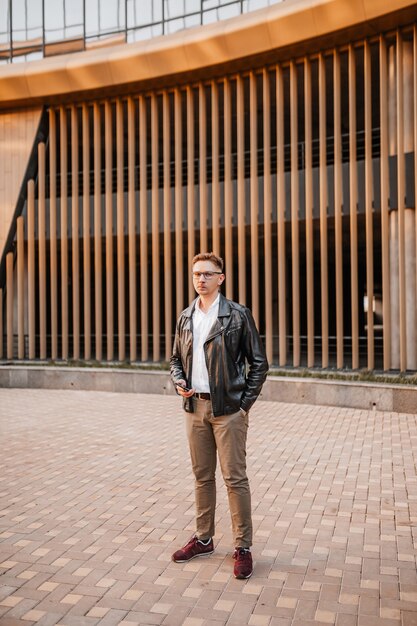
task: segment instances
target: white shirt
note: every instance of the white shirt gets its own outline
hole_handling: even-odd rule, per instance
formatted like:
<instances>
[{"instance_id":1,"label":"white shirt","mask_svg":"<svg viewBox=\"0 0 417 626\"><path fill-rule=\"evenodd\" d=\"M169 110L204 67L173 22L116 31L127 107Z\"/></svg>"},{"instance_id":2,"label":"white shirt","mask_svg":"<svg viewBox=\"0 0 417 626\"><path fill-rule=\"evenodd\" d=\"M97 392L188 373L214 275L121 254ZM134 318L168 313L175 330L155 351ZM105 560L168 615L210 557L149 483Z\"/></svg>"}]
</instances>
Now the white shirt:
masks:
<instances>
[{"instance_id":1,"label":"white shirt","mask_svg":"<svg viewBox=\"0 0 417 626\"><path fill-rule=\"evenodd\" d=\"M210 307L206 314L200 308L200 299L197 300L192 320L193 324L193 353L192 376L192 387L196 392L209 393L210 391L207 367L205 361L204 344L209 333L218 316L218 312L220 299L220 291L217 297Z\"/></svg>"}]
</instances>

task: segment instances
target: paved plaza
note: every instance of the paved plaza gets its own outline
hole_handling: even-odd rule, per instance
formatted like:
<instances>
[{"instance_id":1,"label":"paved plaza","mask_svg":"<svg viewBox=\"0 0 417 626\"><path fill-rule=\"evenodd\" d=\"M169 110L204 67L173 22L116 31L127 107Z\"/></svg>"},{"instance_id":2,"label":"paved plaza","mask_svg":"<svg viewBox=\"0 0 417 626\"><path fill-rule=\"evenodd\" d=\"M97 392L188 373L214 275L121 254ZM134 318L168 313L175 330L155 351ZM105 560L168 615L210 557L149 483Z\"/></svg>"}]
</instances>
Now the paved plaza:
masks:
<instances>
[{"instance_id":1,"label":"paved plaza","mask_svg":"<svg viewBox=\"0 0 417 626\"><path fill-rule=\"evenodd\" d=\"M417 623L417 479L416 475L417 415L259 401L251 412L248 445L248 468L253 497L255 570L251 579L242 582L233 578L232 546L226 491L219 474L216 549L212 556L177 565L170 560L171 553L189 539L194 528L193 484L180 403L178 397L81 391L0 389L0 625L127 626L161 624L172 626L298 626L335 624L339 626L410 626Z\"/></svg>"}]
</instances>

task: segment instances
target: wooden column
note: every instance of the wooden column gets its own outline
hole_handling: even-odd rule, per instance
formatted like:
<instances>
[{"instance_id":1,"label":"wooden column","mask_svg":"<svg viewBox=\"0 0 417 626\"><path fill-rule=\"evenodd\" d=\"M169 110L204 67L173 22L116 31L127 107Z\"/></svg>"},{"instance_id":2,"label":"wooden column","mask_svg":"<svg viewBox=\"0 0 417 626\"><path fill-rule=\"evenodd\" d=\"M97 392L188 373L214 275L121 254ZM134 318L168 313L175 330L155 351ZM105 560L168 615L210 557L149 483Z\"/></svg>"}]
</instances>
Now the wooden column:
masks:
<instances>
[{"instance_id":1,"label":"wooden column","mask_svg":"<svg viewBox=\"0 0 417 626\"><path fill-rule=\"evenodd\" d=\"M52 106L49 110L49 179L50 183L49 190L49 215L50 237L50 306L51 328L51 359L55 361L58 357L58 299L57 276L58 271L57 264L57 204L56 187L57 165L57 146L56 123L56 111Z\"/></svg>"},{"instance_id":2,"label":"wooden column","mask_svg":"<svg viewBox=\"0 0 417 626\"><path fill-rule=\"evenodd\" d=\"M39 295L39 327L40 349L40 359L45 360L47 356L46 331L46 220L45 197L45 144L42 142L38 144L38 244L39 258L38 273Z\"/></svg>"},{"instance_id":3,"label":"wooden column","mask_svg":"<svg viewBox=\"0 0 417 626\"><path fill-rule=\"evenodd\" d=\"M396 69L397 123L397 179L398 227L399 274L399 299L400 321L400 367L401 371L405 371L407 366L406 309L406 289L405 266L405 176L404 149L404 115L403 111L404 107L403 88L403 50L401 33L397 32L396 41Z\"/></svg>"},{"instance_id":4,"label":"wooden column","mask_svg":"<svg viewBox=\"0 0 417 626\"><path fill-rule=\"evenodd\" d=\"M29 360L35 359L36 355L35 339L36 325L35 294L35 275L36 271L35 262L35 210L34 187L34 180L29 180L27 186L28 204L27 202L28 220L28 230L27 234L28 242L28 322L29 344Z\"/></svg>"},{"instance_id":5,"label":"wooden column","mask_svg":"<svg viewBox=\"0 0 417 626\"><path fill-rule=\"evenodd\" d=\"M290 99L291 119L290 123L291 141L291 231L292 253L292 313L293 327L292 331L293 337L293 367L299 367L300 363L300 281L299 258L299 190L298 153L298 103L296 66L293 61L290 65Z\"/></svg>"},{"instance_id":6,"label":"wooden column","mask_svg":"<svg viewBox=\"0 0 417 626\"><path fill-rule=\"evenodd\" d=\"M172 286L173 278L178 270L172 267L171 234L171 182L170 169L171 161L170 110L169 93L165 90L162 97L163 101L163 156L164 190L163 198L164 208L164 290L165 302L164 307L165 329L166 338L165 345L165 361L169 360L172 348L170 339L172 322ZM179 140L175 133L174 143ZM177 205L174 210L177 211Z\"/></svg>"},{"instance_id":7,"label":"wooden column","mask_svg":"<svg viewBox=\"0 0 417 626\"><path fill-rule=\"evenodd\" d=\"M359 366L359 313L358 290L358 234L357 223L358 201L357 152L357 146L356 137L357 133L356 104L357 99L356 92L356 73L355 52L353 46L349 46L349 53L348 67L349 85L349 174L350 196L350 254L351 276L351 324L352 346L352 369L357 369Z\"/></svg>"},{"instance_id":8,"label":"wooden column","mask_svg":"<svg viewBox=\"0 0 417 626\"><path fill-rule=\"evenodd\" d=\"M307 297L307 367L314 367L314 261L313 200L313 174L312 151L312 92L311 65L309 59L306 58L304 62L304 109L305 131L305 199L306 221L306 275Z\"/></svg>"},{"instance_id":9,"label":"wooden column","mask_svg":"<svg viewBox=\"0 0 417 626\"><path fill-rule=\"evenodd\" d=\"M273 300L272 269L272 196L271 173L271 114L270 91L270 79L269 72L264 69L262 74L263 84L263 136L264 158L264 268L265 280L264 284L265 310L265 322L266 352L269 363L273 362L273 316L272 312Z\"/></svg>"},{"instance_id":10,"label":"wooden column","mask_svg":"<svg viewBox=\"0 0 417 626\"><path fill-rule=\"evenodd\" d=\"M324 57L320 53L319 60L319 154L320 168L319 173L320 195L320 263L321 285L321 322L322 344L322 368L327 368L329 364L329 335L328 312L328 254L327 231L328 194L327 185L327 143L326 120L326 85L325 62Z\"/></svg>"},{"instance_id":11,"label":"wooden column","mask_svg":"<svg viewBox=\"0 0 417 626\"><path fill-rule=\"evenodd\" d=\"M112 106L110 102L106 100L105 105L105 203L106 237L106 321L107 343L107 360L111 362L114 358L114 318L113 309L114 287L113 246L113 197L112 178L113 156Z\"/></svg>"},{"instance_id":12,"label":"wooden column","mask_svg":"<svg viewBox=\"0 0 417 626\"><path fill-rule=\"evenodd\" d=\"M118 361L125 361L125 268L124 245L124 229L125 225L124 208L124 157L123 138L124 134L123 121L123 103L119 98L116 102L116 136L117 170L117 193L116 202L117 224L117 258L118 312Z\"/></svg>"},{"instance_id":13,"label":"wooden column","mask_svg":"<svg viewBox=\"0 0 417 626\"><path fill-rule=\"evenodd\" d=\"M277 66L276 71L276 93L277 137L277 230L278 252L278 313L279 317L278 321L279 331L279 364L281 367L286 365L287 361L286 316L286 256L285 233L285 185L284 162L284 95L283 74L281 66Z\"/></svg>"},{"instance_id":14,"label":"wooden column","mask_svg":"<svg viewBox=\"0 0 417 626\"><path fill-rule=\"evenodd\" d=\"M181 93L177 88L174 92L174 105L175 153L175 254L176 276L176 314L179 315L184 308L185 304L184 299L184 284L183 275L184 271L183 264L183 221L182 180L182 118ZM167 361L171 355L172 329L172 320L169 320L169 325L165 330L169 348L167 348Z\"/></svg>"},{"instance_id":15,"label":"wooden column","mask_svg":"<svg viewBox=\"0 0 417 626\"><path fill-rule=\"evenodd\" d=\"M200 83L199 90L199 194L200 216L200 252L208 252L207 220L207 153L206 124L207 126L205 87Z\"/></svg>"},{"instance_id":16,"label":"wooden column","mask_svg":"<svg viewBox=\"0 0 417 626\"><path fill-rule=\"evenodd\" d=\"M188 284L188 297L190 302L194 297L194 291L191 268L192 260L195 255L195 163L194 165L195 154L194 139L195 141L194 124L194 119L195 115L194 106L194 96L192 87L187 87L187 227L188 262L187 266Z\"/></svg>"},{"instance_id":17,"label":"wooden column","mask_svg":"<svg viewBox=\"0 0 417 626\"><path fill-rule=\"evenodd\" d=\"M381 35L379 46L380 66L380 124L381 132L380 165L381 195L381 235L382 257L382 295L383 317L383 367L385 371L389 371L391 364L391 306L390 299L389 234L389 179L388 132L388 66L386 42Z\"/></svg>"},{"instance_id":18,"label":"wooden column","mask_svg":"<svg viewBox=\"0 0 417 626\"><path fill-rule=\"evenodd\" d=\"M229 79L225 79L224 84L224 200L225 222L225 257L226 279L225 286L227 299L233 299L233 197L232 182L231 178L232 174L232 102L231 85Z\"/></svg>"},{"instance_id":19,"label":"wooden column","mask_svg":"<svg viewBox=\"0 0 417 626\"><path fill-rule=\"evenodd\" d=\"M333 96L334 118L334 196L335 218L335 264L336 286L336 333L337 355L337 368L342 369L344 364L343 319L343 252L342 229L342 159L341 136L341 97L340 56L336 49L333 55Z\"/></svg>"},{"instance_id":20,"label":"wooden column","mask_svg":"<svg viewBox=\"0 0 417 626\"><path fill-rule=\"evenodd\" d=\"M24 288L25 284L25 252L24 229L24 217L20 215L17 219L17 292L18 340L18 358L22 361L25 357L25 338L24 336L25 326L24 322L25 318L25 292ZM2 335L0 335L0 341L2 341Z\"/></svg>"},{"instance_id":21,"label":"wooden column","mask_svg":"<svg viewBox=\"0 0 417 626\"><path fill-rule=\"evenodd\" d=\"M83 167L83 253L84 257L83 261L84 271L84 360L91 360L91 260L90 229L90 146L89 123L89 108L85 103L82 108Z\"/></svg>"},{"instance_id":22,"label":"wooden column","mask_svg":"<svg viewBox=\"0 0 417 626\"><path fill-rule=\"evenodd\" d=\"M135 187L135 147L136 143L135 124L135 110L133 98L129 98L128 101L128 237L129 259L129 325L130 347L130 362L136 361L137 357L137 315L136 292L136 214Z\"/></svg>"},{"instance_id":23,"label":"wooden column","mask_svg":"<svg viewBox=\"0 0 417 626\"><path fill-rule=\"evenodd\" d=\"M212 250L219 256L221 251L220 236L220 198L219 175L219 102L218 87L216 81L211 81L211 121L212 143Z\"/></svg>"},{"instance_id":24,"label":"wooden column","mask_svg":"<svg viewBox=\"0 0 417 626\"><path fill-rule=\"evenodd\" d=\"M152 301L153 323L152 333L153 335L153 361L158 362L160 358L160 271L159 248L159 206L158 143L159 138L158 127L158 111L157 96L152 93L151 100L151 149L152 171Z\"/></svg>"},{"instance_id":25,"label":"wooden column","mask_svg":"<svg viewBox=\"0 0 417 626\"><path fill-rule=\"evenodd\" d=\"M68 155L67 157L68 143L67 114L66 108L60 107L60 164L61 184L60 207L60 216L61 222L60 226L61 242L61 335L62 347L61 351L62 359L68 360L68 331L69 327L68 316L68 185L67 181L68 171Z\"/></svg>"},{"instance_id":26,"label":"wooden column","mask_svg":"<svg viewBox=\"0 0 417 626\"><path fill-rule=\"evenodd\" d=\"M251 71L249 78L250 106L250 218L251 248L251 294L252 300L251 309L256 325L259 326L259 236L258 222L259 218L258 179L258 136L257 113L257 92L256 75Z\"/></svg>"},{"instance_id":27,"label":"wooden column","mask_svg":"<svg viewBox=\"0 0 417 626\"><path fill-rule=\"evenodd\" d=\"M73 360L80 360L80 231L79 208L79 137L78 110L76 106L71 106L71 158L72 180L72 199L71 203L72 219L72 298Z\"/></svg>"},{"instance_id":28,"label":"wooden column","mask_svg":"<svg viewBox=\"0 0 417 626\"><path fill-rule=\"evenodd\" d=\"M6 294L7 318L6 316L7 324L7 359L12 360L14 357L14 335L13 337L14 316L14 257L13 251L6 254Z\"/></svg>"},{"instance_id":29,"label":"wooden column","mask_svg":"<svg viewBox=\"0 0 417 626\"><path fill-rule=\"evenodd\" d=\"M244 165L245 153L244 120L244 86L242 77L238 75L236 80L237 98L237 118L236 122L237 126L237 216L238 222L237 226L238 234L238 301L242 304L246 303L246 220L245 187Z\"/></svg>"},{"instance_id":30,"label":"wooden column","mask_svg":"<svg viewBox=\"0 0 417 626\"><path fill-rule=\"evenodd\" d=\"M139 96L139 150L140 172L140 272L141 294L141 359L143 362L148 360L148 261L148 231L147 208L147 162L146 111L146 101L144 96Z\"/></svg>"},{"instance_id":31,"label":"wooden column","mask_svg":"<svg viewBox=\"0 0 417 626\"><path fill-rule=\"evenodd\" d=\"M94 278L95 300L95 357L97 361L102 361L102 263L101 208L101 125L100 106L96 101L93 108L94 123L93 121L94 135Z\"/></svg>"},{"instance_id":32,"label":"wooden column","mask_svg":"<svg viewBox=\"0 0 417 626\"><path fill-rule=\"evenodd\" d=\"M368 302L367 323L367 333L368 369L372 370L374 367L374 331L373 312L374 290L373 246L373 184L372 161L372 97L371 56L369 44L365 40L364 51L364 84L365 106L365 207L366 229L366 286Z\"/></svg>"}]
</instances>

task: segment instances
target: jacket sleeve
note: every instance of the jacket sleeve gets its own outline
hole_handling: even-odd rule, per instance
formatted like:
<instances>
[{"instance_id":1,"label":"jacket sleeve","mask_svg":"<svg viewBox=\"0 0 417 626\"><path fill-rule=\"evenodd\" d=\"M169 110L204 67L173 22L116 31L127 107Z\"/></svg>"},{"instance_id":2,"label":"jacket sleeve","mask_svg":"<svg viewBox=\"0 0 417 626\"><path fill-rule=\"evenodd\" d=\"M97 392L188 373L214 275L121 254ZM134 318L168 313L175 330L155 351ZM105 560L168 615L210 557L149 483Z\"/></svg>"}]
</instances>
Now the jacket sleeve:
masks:
<instances>
[{"instance_id":1,"label":"jacket sleeve","mask_svg":"<svg viewBox=\"0 0 417 626\"><path fill-rule=\"evenodd\" d=\"M248 411L257 399L260 393L266 378L269 367L264 347L256 326L252 315L249 309L245 308L243 313L245 320L245 329L243 337L243 345L245 356L249 366L246 382L246 386L241 401L241 408Z\"/></svg>"},{"instance_id":2,"label":"jacket sleeve","mask_svg":"<svg viewBox=\"0 0 417 626\"><path fill-rule=\"evenodd\" d=\"M170 372L172 381L175 385L177 381L182 379L186 381L186 376L185 374L181 357L180 336L180 318L177 323L173 347L172 355L170 359Z\"/></svg>"}]
</instances>

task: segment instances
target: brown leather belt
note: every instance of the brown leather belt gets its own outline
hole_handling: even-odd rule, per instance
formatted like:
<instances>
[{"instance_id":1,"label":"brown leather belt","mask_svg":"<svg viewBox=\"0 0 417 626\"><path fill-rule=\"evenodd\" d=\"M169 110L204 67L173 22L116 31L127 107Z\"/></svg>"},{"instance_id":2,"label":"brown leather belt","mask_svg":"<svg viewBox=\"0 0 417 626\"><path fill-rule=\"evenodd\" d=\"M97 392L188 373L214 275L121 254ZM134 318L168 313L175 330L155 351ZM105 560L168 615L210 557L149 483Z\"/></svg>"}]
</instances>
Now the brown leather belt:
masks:
<instances>
[{"instance_id":1,"label":"brown leather belt","mask_svg":"<svg viewBox=\"0 0 417 626\"><path fill-rule=\"evenodd\" d=\"M211 396L210 393L198 392L197 392L193 395L197 398L205 400L211 400Z\"/></svg>"}]
</instances>

